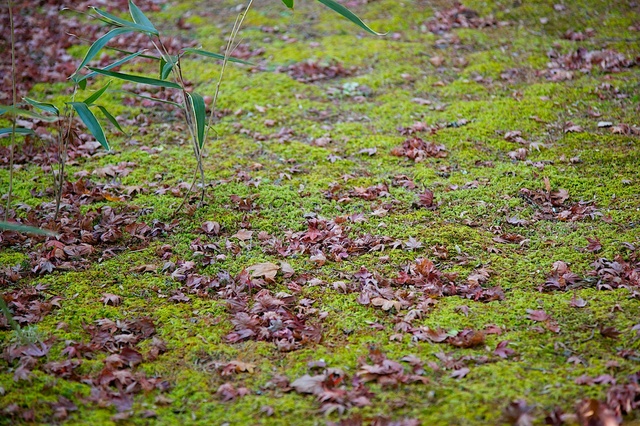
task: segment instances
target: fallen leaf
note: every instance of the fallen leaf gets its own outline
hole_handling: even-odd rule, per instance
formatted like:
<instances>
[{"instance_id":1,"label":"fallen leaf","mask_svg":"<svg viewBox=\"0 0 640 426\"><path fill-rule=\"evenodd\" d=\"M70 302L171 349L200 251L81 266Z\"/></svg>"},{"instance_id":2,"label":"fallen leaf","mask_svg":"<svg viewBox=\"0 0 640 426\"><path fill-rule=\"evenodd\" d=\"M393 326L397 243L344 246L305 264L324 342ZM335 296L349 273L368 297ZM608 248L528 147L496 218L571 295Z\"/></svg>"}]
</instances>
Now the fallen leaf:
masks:
<instances>
[{"instance_id":1,"label":"fallen leaf","mask_svg":"<svg viewBox=\"0 0 640 426\"><path fill-rule=\"evenodd\" d=\"M201 228L202 232L203 232L209 235L218 235L220 232L221 227L219 223L217 222L211 221L207 221L202 224Z\"/></svg>"},{"instance_id":2,"label":"fallen leaf","mask_svg":"<svg viewBox=\"0 0 640 426\"><path fill-rule=\"evenodd\" d=\"M532 320L533 321L541 322L546 321L550 319L550 316L543 310L533 310L527 309L526 311L528 314L528 319Z\"/></svg>"},{"instance_id":3,"label":"fallen leaf","mask_svg":"<svg viewBox=\"0 0 640 426\"><path fill-rule=\"evenodd\" d=\"M241 229L235 234L230 237L234 238L236 238L242 241L245 241L251 239L253 234L253 231L249 231L245 229Z\"/></svg>"},{"instance_id":4,"label":"fallen leaf","mask_svg":"<svg viewBox=\"0 0 640 426\"><path fill-rule=\"evenodd\" d=\"M399 312L402 306L400 302L399 301L391 300L386 299L381 297L376 297L372 299L371 300L371 304L374 306L381 307L384 311L388 311L392 308L396 308L394 309Z\"/></svg>"},{"instance_id":5,"label":"fallen leaf","mask_svg":"<svg viewBox=\"0 0 640 426\"><path fill-rule=\"evenodd\" d=\"M466 367L465 367L455 370L451 373L451 377L459 379L465 377L470 371L470 369Z\"/></svg>"},{"instance_id":6,"label":"fallen leaf","mask_svg":"<svg viewBox=\"0 0 640 426\"><path fill-rule=\"evenodd\" d=\"M295 271L291 265L287 262L282 261L280 265L282 272L285 277L289 277L295 274Z\"/></svg>"},{"instance_id":7,"label":"fallen leaf","mask_svg":"<svg viewBox=\"0 0 640 426\"><path fill-rule=\"evenodd\" d=\"M270 262L264 262L266 263L261 263L250 266L245 269L251 272L251 276L255 278L259 277L263 277L268 280L273 281L280 267Z\"/></svg>"},{"instance_id":8,"label":"fallen leaf","mask_svg":"<svg viewBox=\"0 0 640 426\"><path fill-rule=\"evenodd\" d=\"M505 359L514 354L516 352L512 349L507 347L509 343L509 340L505 340L498 343L493 353L498 356Z\"/></svg>"},{"instance_id":9,"label":"fallen leaf","mask_svg":"<svg viewBox=\"0 0 640 426\"><path fill-rule=\"evenodd\" d=\"M614 327L612 326L601 326L599 330L601 335L605 337L613 339L617 339L621 333L621 332Z\"/></svg>"},{"instance_id":10,"label":"fallen leaf","mask_svg":"<svg viewBox=\"0 0 640 426\"><path fill-rule=\"evenodd\" d=\"M119 306L120 305L122 301L122 297L114 294L107 293L103 293L103 298L102 296L101 300L105 305Z\"/></svg>"},{"instance_id":11,"label":"fallen leaf","mask_svg":"<svg viewBox=\"0 0 640 426\"><path fill-rule=\"evenodd\" d=\"M600 241L597 237L592 238L586 237L586 238L589 243L586 248L587 251L594 253L596 253L602 250L602 245Z\"/></svg>"},{"instance_id":12,"label":"fallen leaf","mask_svg":"<svg viewBox=\"0 0 640 426\"><path fill-rule=\"evenodd\" d=\"M289 385L299 393L320 394L324 390L322 385L326 378L325 374L313 376L307 374L297 379Z\"/></svg>"},{"instance_id":13,"label":"fallen leaf","mask_svg":"<svg viewBox=\"0 0 640 426\"><path fill-rule=\"evenodd\" d=\"M586 306L587 304L587 302L583 299L574 295L571 300L570 302L570 306L573 307L578 308L582 308Z\"/></svg>"},{"instance_id":14,"label":"fallen leaf","mask_svg":"<svg viewBox=\"0 0 640 426\"><path fill-rule=\"evenodd\" d=\"M435 66L436 67L440 67L445 61L444 57L440 56L432 56L429 60L431 64Z\"/></svg>"}]
</instances>

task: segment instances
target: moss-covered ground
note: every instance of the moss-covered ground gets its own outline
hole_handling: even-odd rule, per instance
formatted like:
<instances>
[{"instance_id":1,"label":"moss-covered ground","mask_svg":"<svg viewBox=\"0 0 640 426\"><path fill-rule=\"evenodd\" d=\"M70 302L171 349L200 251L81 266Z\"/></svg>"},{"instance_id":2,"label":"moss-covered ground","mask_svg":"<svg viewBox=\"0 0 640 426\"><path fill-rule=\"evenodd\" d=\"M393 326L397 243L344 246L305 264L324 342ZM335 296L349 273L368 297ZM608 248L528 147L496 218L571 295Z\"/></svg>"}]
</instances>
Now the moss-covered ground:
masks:
<instances>
[{"instance_id":1,"label":"moss-covered ground","mask_svg":"<svg viewBox=\"0 0 640 426\"><path fill-rule=\"evenodd\" d=\"M207 186L205 206L179 212L177 226L136 248L126 234L110 256L92 256L83 270L30 274L32 245L2 245L0 266L26 269L19 280L7 280L3 293L46 284L46 298L61 296L60 304L30 328L40 340L52 339L51 349L24 380L15 380L17 361L0 360L0 425L18 422L85 424L323 424L349 418L415 419L423 424L482 425L514 421L503 412L512 401L525 400L537 425L558 406L567 414L588 397L604 402L613 380L624 385L638 369L640 358L638 282L640 231L640 144L637 129L640 104L640 68L594 63L589 70L561 68L571 78L559 78L548 64L582 47L589 52L611 49L633 62L640 53L640 17L637 4L625 1L465 1L487 26L453 27L436 34L430 30L435 14L454 7L448 0L350 2L350 7L374 28L390 33L379 37L368 35L314 2L301 2L292 13L276 0L257 4L248 15L238 39L251 50L264 49L264 53L249 59L260 66L229 66L217 107L230 111L215 123L216 139L208 144L204 161ZM125 194L128 187L142 187L119 201L102 200L82 207L88 213L109 204L115 211L135 207L140 221L170 223L181 198L159 190L190 182L195 164L184 125L163 107L123 106L115 93L108 107L122 118L133 121L140 113L151 118L139 127L129 123L130 138L112 133L113 153L74 159L67 174L89 171L87 180ZM235 277L248 267L264 262L289 263L295 273L260 283L273 294L286 293L314 301L306 315L321 328L321 340L300 340L293 350L283 352L273 340L229 342L233 316L218 287L207 295L193 293L162 266L194 260L194 272L212 278L225 271ZM69 342L90 342L88 327L105 318L124 321L149 316L167 350L149 357L153 342L147 338L135 346L145 359L131 371L166 381L166 388L137 392L126 409L91 398L91 382L102 369L109 351L92 352L71 375L56 375L42 365L67 359ZM485 302L461 296L434 295L411 327L441 328L453 335L467 328L487 332L484 342L469 349L423 339L396 326L410 305L388 309L360 303L357 273L363 269L393 281L419 258L430 258L442 274L456 273L455 284L503 289L502 299ZM313 362L342 370L348 390L373 349L411 369L402 359L410 354L421 360L423 381L385 385L371 380L369 403L332 410L315 397L280 384L323 372ZM177 17L182 17L184 33L212 52L221 50L236 14L234 2L169 2L148 16L165 32L174 34ZM325 249L326 263L305 252L289 254L269 248L268 237L292 245L292 233L306 232L308 219L339 220L352 240L369 235L389 238L382 250L355 251L339 262ZM52 185L41 166L24 164L15 172L14 205L19 217L52 197L37 195ZM319 65L340 64L352 74L313 82L300 82L281 70L308 59ZM219 64L191 57L183 61L184 73L199 93L214 94ZM600 288L594 261L617 258L633 271L619 288ZM416 161L390 152L415 136L443 147L447 155ZM560 260L581 278L557 291L541 291ZM115 179L92 171L130 161L130 173ZM60 97L66 86L34 86L32 97ZM192 245L197 238L216 247L207 266ZM366 188L384 184L389 194L360 198L356 188ZM235 360L254 367L225 376L221 367ZM6 349L17 339L16 331L0 329L0 345ZM55 408L61 394L77 406L63 416ZM204 234L198 230L207 220L221 224L220 233ZM555 215L575 205L589 207L592 214ZM513 350L504 359L493 352L502 340ZM253 198L253 208L243 210L232 197ZM569 197L556 205L547 200L563 188ZM0 189L8 188L8 169L0 168ZM567 30L587 34L582 41L566 39ZM226 401L226 384L244 391ZM530 310L544 311L551 319L537 322ZM434 193L433 203L419 201L426 189ZM416 185L393 185L401 174ZM105 303L104 293L120 296L118 303ZM188 301L169 300L180 289ZM631 424L639 415L633 410L624 416ZM243 229L254 231L249 239L236 234ZM587 238L600 241L601 248L590 247ZM84 48L72 47L72 56L82 55ZM489 271L480 281L473 274Z\"/></svg>"}]
</instances>

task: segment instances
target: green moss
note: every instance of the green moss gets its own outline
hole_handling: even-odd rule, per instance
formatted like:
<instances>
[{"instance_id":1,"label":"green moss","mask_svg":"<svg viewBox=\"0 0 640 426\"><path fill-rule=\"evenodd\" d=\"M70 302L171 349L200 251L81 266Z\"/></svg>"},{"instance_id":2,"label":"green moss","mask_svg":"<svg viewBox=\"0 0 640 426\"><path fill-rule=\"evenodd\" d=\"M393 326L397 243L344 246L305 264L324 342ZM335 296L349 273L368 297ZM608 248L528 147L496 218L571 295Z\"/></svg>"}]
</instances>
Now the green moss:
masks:
<instances>
[{"instance_id":1,"label":"green moss","mask_svg":"<svg viewBox=\"0 0 640 426\"><path fill-rule=\"evenodd\" d=\"M605 398L606 385L578 386L575 378L610 373L621 383L636 369L635 361L618 356L619 349L640 349L635 333L637 303L625 290L597 291L594 281L585 280L573 292L539 293L556 260L567 262L575 273L586 276L597 258L628 254L626 243L637 244L638 137L615 134L596 125L599 120L635 124L639 95L637 67L618 73L576 72L572 81L552 82L543 75L550 48L566 54L583 45L590 50L611 47L635 58L638 47L619 40L636 37L628 28L634 21L626 3L593 0L565 3L566 11L554 11L555 2L468 1L465 6L511 24L494 28L452 30L460 41L443 46L441 36L419 31L425 21L450 4L406 4L384 0L353 8L375 28L399 33L399 37L370 37L314 2L297 5L293 14L280 4L252 9L241 34L242 42L265 50L257 68L227 67L218 106L235 112L215 122L216 138L208 143L204 160L207 189L204 207L178 215L177 229L135 250L125 250L84 270L24 278L17 285L48 285L47 294L63 296L62 304L35 326L40 336L57 338L44 362L64 360L65 341L88 342L87 326L102 318L120 320L149 316L169 350L152 361L147 359L135 370L170 382L168 405L157 403L158 391L135 395L131 424L149 424L140 413L155 410L157 424L274 424L278 422L315 425L359 414L367 419L384 414L396 419L415 416L425 424L499 424L505 404L521 398L534 405L539 420L557 405L569 412L581 397ZM182 285L160 270L166 261L155 254L163 243L172 246L171 262L198 260L190 246L196 238L219 245L220 258L198 272L214 276L223 270L235 274L259 262L289 262L297 273L322 284L302 283L298 297L314 300L313 307L327 315L321 322L323 340L284 354L269 342L228 343L224 336L233 330L225 300L214 289L204 298L191 293L186 304L167 300ZM171 222L182 199L161 191L191 180L196 162L178 112L130 108L109 96L103 103L112 113L130 118L147 113L152 122L144 129L130 128L134 140L110 133L116 153L76 159L67 172L89 171L88 179L117 193L132 185L146 189L123 202L105 201L83 206L83 213L107 205L119 208L132 204L140 208L139 222ZM391 279L421 256L432 258L440 271L457 274L459 283L481 266L492 271L486 286L502 286L505 300L482 303L458 297L444 297L411 325L456 330L499 325L502 335L488 335L484 344L470 349L413 340L408 333L395 340L396 313L357 303L357 294L340 292L332 283L351 280L362 267ZM308 363L323 359L329 367L344 369L347 389L372 346L396 361L409 354L441 365L441 370L426 369L427 385L403 384L388 389L370 382L372 406L322 416L315 396L282 391L269 382L277 374L293 380L311 372ZM309 212L328 219L363 213L364 222L343 224L350 237L385 236L403 243L414 237L422 246L351 255L345 261L313 265L306 254L287 258L264 251L267 244L256 237L262 231L282 241L288 231L304 231ZM1 410L11 404L36 409L37 422L51 421L51 403L61 394L79 404L66 423L112 424L116 409L84 402L92 390L86 383L54 377L37 367L30 382L13 382L16 365L3 362ZM237 12L233 1L194 8L193 1L166 5L149 16L171 35L176 16L193 26L182 35L197 38L207 50L220 51ZM546 177L553 190L563 188L570 194L567 203L592 202L605 217L574 221L534 220L538 208L519 195L521 189L544 190ZM416 162L389 154L406 139L397 129L420 121L439 128L416 136L446 146L447 157ZM354 75L305 84L273 69L309 59L321 62L337 61L356 70ZM32 195L51 187L51 177L35 165L22 164L15 174L14 200L35 208L50 198ZM195 57L183 58L183 72L199 94L214 94L220 64ZM388 183L390 196L377 199L329 200L325 194L333 183L341 184L341 194L356 188ZM468 361L469 375L455 380L436 355L486 357L490 362ZM29 96L61 104L69 100L68 84L36 85ZM29 268L29 247L11 247L0 252L0 266ZM135 163L128 175L117 179L97 177L92 171L124 161ZM249 395L224 403L215 392L226 382L249 389ZM556 334L528 318L529 309L544 309L560 327ZM80 375L95 376L102 370L107 353L100 353L77 368ZM218 366L233 360L254 364L255 370L222 377ZM578 43L559 38L569 29L584 31L589 26L598 29L594 37ZM434 191L437 208L429 210L415 204L426 187ZM516 354L503 361L492 354L497 344L506 339ZM221 223L221 234L211 238L197 229L209 219ZM252 211L240 211L230 196L256 197ZM390 185L396 175L408 175L418 186L412 190ZM278 277L268 290L292 294L288 280ZM494 238L509 233L522 235L523 244L505 244ZM613 326L623 334L616 340L599 334L600 326ZM587 238L598 237L603 247L599 254L586 251ZM242 243L232 236L243 227L255 231L252 239ZM507 153L522 147L529 151L524 161L512 160ZM105 292L123 297L119 306L104 305ZM143 63L126 66L128 72L157 71ZM506 131L521 131L524 143L505 140ZM583 133L562 133L567 122L583 126ZM294 135L284 142L273 136L285 127ZM134 266L155 264L156 272L136 273ZM570 306L574 295L588 302L582 309ZM147 339L136 346L145 356L153 343ZM512 216L532 222L523 227L508 223ZM0 187L7 188L8 171L0 168ZM313 142L326 135L333 141L322 148ZM78 58L86 47L72 47L68 52ZM435 55L446 58L441 67L429 62ZM13 334L0 330L0 341L8 343ZM518 71L512 82L502 77L512 68ZM260 412L267 405L275 411L271 418ZM371 214L382 207L388 211L382 218ZM356 82L366 96L353 96ZM225 248L228 241L238 246L235 253ZM89 87L91 91L107 81L99 79ZM434 247L449 254L435 258ZM141 146L155 147L159 152L147 153ZM585 363L566 362L578 355Z\"/></svg>"},{"instance_id":2,"label":"green moss","mask_svg":"<svg viewBox=\"0 0 640 426\"><path fill-rule=\"evenodd\" d=\"M23 253L17 251L9 250L4 250L0 255L0 264L8 266L16 266L21 264L27 261L28 257Z\"/></svg>"}]
</instances>

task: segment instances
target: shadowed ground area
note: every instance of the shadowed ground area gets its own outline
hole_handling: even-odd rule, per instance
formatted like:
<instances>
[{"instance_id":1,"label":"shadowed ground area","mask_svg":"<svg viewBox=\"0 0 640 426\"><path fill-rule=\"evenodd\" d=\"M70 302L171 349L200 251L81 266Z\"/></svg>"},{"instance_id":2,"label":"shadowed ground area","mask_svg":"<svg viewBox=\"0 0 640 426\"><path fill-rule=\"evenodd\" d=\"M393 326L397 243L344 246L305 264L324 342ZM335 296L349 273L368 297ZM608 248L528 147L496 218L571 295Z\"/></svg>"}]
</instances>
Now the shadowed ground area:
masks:
<instances>
[{"instance_id":1,"label":"shadowed ground area","mask_svg":"<svg viewBox=\"0 0 640 426\"><path fill-rule=\"evenodd\" d=\"M72 142L60 217L54 221L52 165L55 161L54 131L41 122L29 122L40 138L26 138L16 149L13 199L8 215L14 221L58 230L59 237L32 236L9 231L0 232L0 289L19 331L0 314L0 423L136 424L457 425L518 424L610 425L637 422L640 397L640 200L640 73L640 5L630 1L439 1L353 0L343 3L385 36L372 36L313 1L297 5L293 13L278 1L262 1L251 8L232 54L253 65L228 64L204 161L206 185L205 204L198 207L199 186L179 214L174 214L189 189L196 164L180 110L133 94L176 101L174 92L114 81L106 104L130 136L106 128L114 149L106 153L79 127ZM20 95L56 103L68 101L72 89L66 79L104 28L73 13L57 16L56 7L39 1L31 7L16 7ZM187 45L221 53L239 9L235 2L140 2L139 6L160 29L172 50ZM214 60L185 56L181 67L191 89L213 97L221 64ZM9 140L0 138L0 192L6 194L9 181ZM114 46L130 50L146 47L145 37L114 39ZM2 104L10 104L10 69L3 59ZM156 73L155 65L142 61L122 67L128 73ZM2 55L8 59L8 15L3 7ZM126 2L116 1L109 11L124 14ZM85 97L108 81L91 81ZM30 34L23 26L51 22ZM94 62L106 66L115 55ZM38 69L49 60L59 66Z\"/></svg>"}]
</instances>

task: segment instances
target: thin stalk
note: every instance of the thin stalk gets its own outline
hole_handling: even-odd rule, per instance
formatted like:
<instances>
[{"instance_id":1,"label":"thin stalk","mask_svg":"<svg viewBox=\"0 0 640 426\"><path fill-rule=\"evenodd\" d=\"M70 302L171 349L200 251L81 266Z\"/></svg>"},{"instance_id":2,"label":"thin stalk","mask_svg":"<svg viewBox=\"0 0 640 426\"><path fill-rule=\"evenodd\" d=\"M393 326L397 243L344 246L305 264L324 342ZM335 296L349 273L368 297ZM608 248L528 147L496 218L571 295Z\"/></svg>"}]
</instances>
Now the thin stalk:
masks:
<instances>
[{"instance_id":1,"label":"thin stalk","mask_svg":"<svg viewBox=\"0 0 640 426\"><path fill-rule=\"evenodd\" d=\"M237 16L227 43L220 74L217 82L213 100L212 100L210 116L206 128L203 143L203 148L207 139L209 130L212 126L214 117L215 109L219 95L221 86L229 57L232 51L232 46L237 35L245 18L247 13L253 4L253 0L250 0L246 8ZM196 173L199 172L202 183L201 204L204 202L205 190L205 182L203 165L202 160L202 151L198 145L197 138L194 138L194 152L196 156L197 164L197 172L194 172L194 178L182 202L173 214L175 215L182 209L192 190L196 179Z\"/></svg>"},{"instance_id":2,"label":"thin stalk","mask_svg":"<svg viewBox=\"0 0 640 426\"><path fill-rule=\"evenodd\" d=\"M64 189L65 177L65 167L67 159L68 146L71 135L74 113L68 106L66 107L68 120L66 132L63 133L59 131L58 147L59 155L59 170L58 179L56 183L57 187L56 196L56 206L54 220L58 219L61 203L62 194ZM75 101L78 86L74 84L73 94L72 92L71 102ZM62 126L59 127L61 130Z\"/></svg>"},{"instance_id":3,"label":"thin stalk","mask_svg":"<svg viewBox=\"0 0 640 426\"><path fill-rule=\"evenodd\" d=\"M10 206L11 206L13 186L14 170L15 144L16 121L16 117L15 113L12 113L12 128L10 146L9 183L8 193L4 216L4 221L8 220ZM12 9L12 1L8 0L8 4L10 21L11 43L11 55L12 77L12 92L13 102L12 104L15 109L17 100L15 54L15 38L14 23Z\"/></svg>"},{"instance_id":4,"label":"thin stalk","mask_svg":"<svg viewBox=\"0 0 640 426\"><path fill-rule=\"evenodd\" d=\"M249 0L248 4L244 11L239 14L234 25L225 50L225 55L218 80L216 86L216 88L212 102L208 125L205 134L205 142L207 137L209 128L212 126L216 104L219 97L220 89L222 82L228 59L232 52L231 46L232 46L235 39L247 14L253 3L253 0Z\"/></svg>"},{"instance_id":5,"label":"thin stalk","mask_svg":"<svg viewBox=\"0 0 640 426\"><path fill-rule=\"evenodd\" d=\"M57 142L58 160L57 175L55 168L51 167L54 172L54 190L56 206L55 211L55 220L57 218L61 203L62 189L62 185L60 181L63 170L61 165L63 156L63 142L64 134L62 125L59 118L57 124L58 129L57 132Z\"/></svg>"},{"instance_id":6,"label":"thin stalk","mask_svg":"<svg viewBox=\"0 0 640 426\"><path fill-rule=\"evenodd\" d=\"M197 168L194 176L199 172L202 184L201 200L201 204L204 204L205 192L205 181L204 170L202 162L201 150L197 138L197 122L186 90L179 57L176 65L173 67L172 72L176 81L182 87L183 101L183 106L187 125L192 141L192 147L194 151L194 155L197 161ZM162 50L152 41L154 46L167 62L171 59L168 51L158 36L159 44ZM195 177L188 190L184 200L180 205L176 213L181 209L189 195L195 183Z\"/></svg>"}]
</instances>

